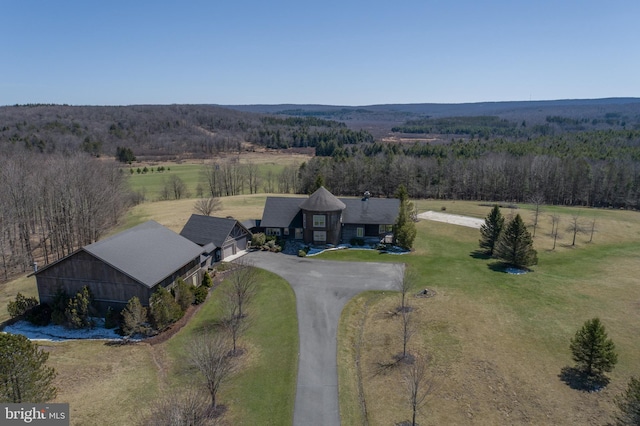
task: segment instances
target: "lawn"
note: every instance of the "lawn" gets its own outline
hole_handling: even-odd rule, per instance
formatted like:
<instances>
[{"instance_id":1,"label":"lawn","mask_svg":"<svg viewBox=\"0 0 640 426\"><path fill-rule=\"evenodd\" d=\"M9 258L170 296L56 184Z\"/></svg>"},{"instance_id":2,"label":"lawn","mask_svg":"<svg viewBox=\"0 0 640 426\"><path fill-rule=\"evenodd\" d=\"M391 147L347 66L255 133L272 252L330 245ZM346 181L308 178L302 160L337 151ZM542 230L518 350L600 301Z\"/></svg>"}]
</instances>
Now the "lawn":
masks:
<instances>
[{"instance_id":1,"label":"lawn","mask_svg":"<svg viewBox=\"0 0 640 426\"><path fill-rule=\"evenodd\" d=\"M551 209L561 213L561 224L577 213L586 220L595 216L598 230L591 244L589 234L579 234L575 248L566 232L555 250L551 252L550 221L545 211L535 241L540 260L533 273L517 276L494 271L491 260L474 254L478 247L479 231L452 225L423 221L419 223L414 253L400 257L353 251L332 252L321 255L325 259L392 261L402 260L421 277L412 292L427 288L437 291L433 298L410 298L417 332L410 340L410 352L431 356L431 374L437 390L429 397L418 418L419 424L604 424L614 411L613 398L640 369L640 311L638 307L640 292L636 277L640 274L640 217L637 212L579 209ZM370 292L356 297L345 307L339 329L339 365L341 412L345 424L361 424L365 417L371 425L393 424L410 418L411 411L402 385L402 367L380 368L401 351L400 316L392 314L399 303L399 295ZM620 362L610 375L611 383L602 392L590 393L572 389L560 379L561 368L572 365L568 342L584 321L596 316L600 317L618 348ZM490 209L473 203L449 202L446 212L484 217ZM417 202L421 210L434 210L443 202ZM527 222L531 216L529 205L517 210Z\"/></svg>"},{"instance_id":2,"label":"lawn","mask_svg":"<svg viewBox=\"0 0 640 426\"><path fill-rule=\"evenodd\" d=\"M238 358L238 372L221 392L218 400L229 408L223 419L229 424L238 425L284 425L292 423L297 373L298 339L298 328L294 293L286 281L274 274L261 270L259 277L260 283L257 295L248 307L248 319L250 326L245 336L240 338L238 345L246 352ZM187 326L162 346L166 353L169 366L168 387L173 392L177 389L197 382L197 374L190 370L185 362L189 339L200 330L215 327L220 317L219 295L226 283L213 291L207 303L190 322Z\"/></svg>"}]
</instances>

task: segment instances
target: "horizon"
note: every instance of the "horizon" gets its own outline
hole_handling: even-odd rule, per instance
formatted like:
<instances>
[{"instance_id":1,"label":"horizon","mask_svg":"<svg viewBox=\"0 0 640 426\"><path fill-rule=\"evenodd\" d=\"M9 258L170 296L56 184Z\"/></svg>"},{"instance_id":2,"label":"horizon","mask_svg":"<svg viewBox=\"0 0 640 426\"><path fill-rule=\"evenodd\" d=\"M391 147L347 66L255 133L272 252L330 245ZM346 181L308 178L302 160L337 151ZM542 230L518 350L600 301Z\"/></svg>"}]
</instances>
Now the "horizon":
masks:
<instances>
[{"instance_id":1,"label":"horizon","mask_svg":"<svg viewBox=\"0 0 640 426\"><path fill-rule=\"evenodd\" d=\"M8 64L0 70L0 105L31 104L62 104L92 106L158 105L311 105L356 106L400 104L456 104L640 97L640 81L634 71L640 67L640 58L632 54L640 32L634 18L640 14L640 3L617 0L603 8L601 3L591 0L572 5L543 0L529 5L500 0L479 3L469 0L434 5L414 0L391 4L359 1L304 4L287 0L266 3L250 0L237 4L194 1L184 4L166 0L96 4L73 0L61 4L31 0L5 4L0 34Z\"/></svg>"}]
</instances>

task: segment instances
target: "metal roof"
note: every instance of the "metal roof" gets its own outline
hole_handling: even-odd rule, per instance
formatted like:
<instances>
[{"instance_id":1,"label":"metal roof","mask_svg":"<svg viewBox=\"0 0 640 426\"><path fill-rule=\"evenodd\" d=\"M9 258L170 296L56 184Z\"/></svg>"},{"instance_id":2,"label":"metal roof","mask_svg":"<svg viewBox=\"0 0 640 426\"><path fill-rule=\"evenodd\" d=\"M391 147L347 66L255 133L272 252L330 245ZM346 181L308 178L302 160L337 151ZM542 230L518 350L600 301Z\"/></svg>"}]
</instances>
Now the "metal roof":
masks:
<instances>
[{"instance_id":1,"label":"metal roof","mask_svg":"<svg viewBox=\"0 0 640 426\"><path fill-rule=\"evenodd\" d=\"M149 221L100 241L86 246L81 249L87 252L150 288L163 280L199 256L202 252L202 248L165 227L154 221Z\"/></svg>"},{"instance_id":2,"label":"metal roof","mask_svg":"<svg viewBox=\"0 0 640 426\"><path fill-rule=\"evenodd\" d=\"M337 211L345 209L346 205L325 188L321 187L318 189L299 205L300 208L308 211L317 212L324 212Z\"/></svg>"}]
</instances>

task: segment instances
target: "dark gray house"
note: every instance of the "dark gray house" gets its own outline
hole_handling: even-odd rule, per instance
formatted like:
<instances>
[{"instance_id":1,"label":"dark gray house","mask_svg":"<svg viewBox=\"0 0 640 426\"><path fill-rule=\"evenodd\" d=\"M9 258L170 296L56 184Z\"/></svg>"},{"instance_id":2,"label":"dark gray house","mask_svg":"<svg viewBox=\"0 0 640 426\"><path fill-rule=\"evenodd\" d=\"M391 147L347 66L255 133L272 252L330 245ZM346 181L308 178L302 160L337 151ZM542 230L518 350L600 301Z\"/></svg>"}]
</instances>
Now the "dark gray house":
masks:
<instances>
[{"instance_id":1,"label":"dark gray house","mask_svg":"<svg viewBox=\"0 0 640 426\"><path fill-rule=\"evenodd\" d=\"M193 285L199 285L200 256L203 251L201 247L154 221L150 221L85 247L35 272L40 303L50 303L58 289L62 289L69 295L75 295L84 285L88 286L93 296L96 307L104 313L109 305L116 311L122 310L133 296L137 296L143 305L147 305L152 294L159 287L171 287L179 277Z\"/></svg>"},{"instance_id":2,"label":"dark gray house","mask_svg":"<svg viewBox=\"0 0 640 426\"><path fill-rule=\"evenodd\" d=\"M231 218L223 218L192 214L180 233L180 235L186 238L196 244L203 247L205 253L208 257L201 266L208 266L213 262L218 262L247 249L251 238L251 234L244 225Z\"/></svg>"},{"instance_id":3,"label":"dark gray house","mask_svg":"<svg viewBox=\"0 0 640 426\"><path fill-rule=\"evenodd\" d=\"M301 240L308 244L329 244L350 243L353 239L378 238L382 239L389 235L398 215L400 203L398 199L372 198L367 194L362 198L337 198L326 189L322 187L308 197L267 197L260 227L268 235L275 235L285 239Z\"/></svg>"}]
</instances>

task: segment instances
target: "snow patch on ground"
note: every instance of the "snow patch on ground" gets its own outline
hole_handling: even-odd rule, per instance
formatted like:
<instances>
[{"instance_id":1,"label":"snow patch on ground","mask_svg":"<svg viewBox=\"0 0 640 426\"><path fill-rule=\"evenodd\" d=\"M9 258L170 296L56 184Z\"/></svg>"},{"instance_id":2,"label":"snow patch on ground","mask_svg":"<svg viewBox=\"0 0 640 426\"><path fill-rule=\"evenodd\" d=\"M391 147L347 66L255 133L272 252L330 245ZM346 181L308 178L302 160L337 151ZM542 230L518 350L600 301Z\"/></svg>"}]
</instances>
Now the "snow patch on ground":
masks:
<instances>
[{"instance_id":1,"label":"snow patch on ground","mask_svg":"<svg viewBox=\"0 0 640 426\"><path fill-rule=\"evenodd\" d=\"M479 229L486 220L466 216L443 213L431 211L426 211L428 212L421 213L417 215L418 218L428 220L441 222L463 226Z\"/></svg>"},{"instance_id":2,"label":"snow patch on ground","mask_svg":"<svg viewBox=\"0 0 640 426\"><path fill-rule=\"evenodd\" d=\"M104 329L104 319L96 318L94 328L90 329L71 330L59 325L36 326L27 321L19 321L11 325L6 326L3 331L9 333L23 335L31 340L37 340L58 341L83 339L100 340L121 340L122 336L118 335L114 329Z\"/></svg>"}]
</instances>

